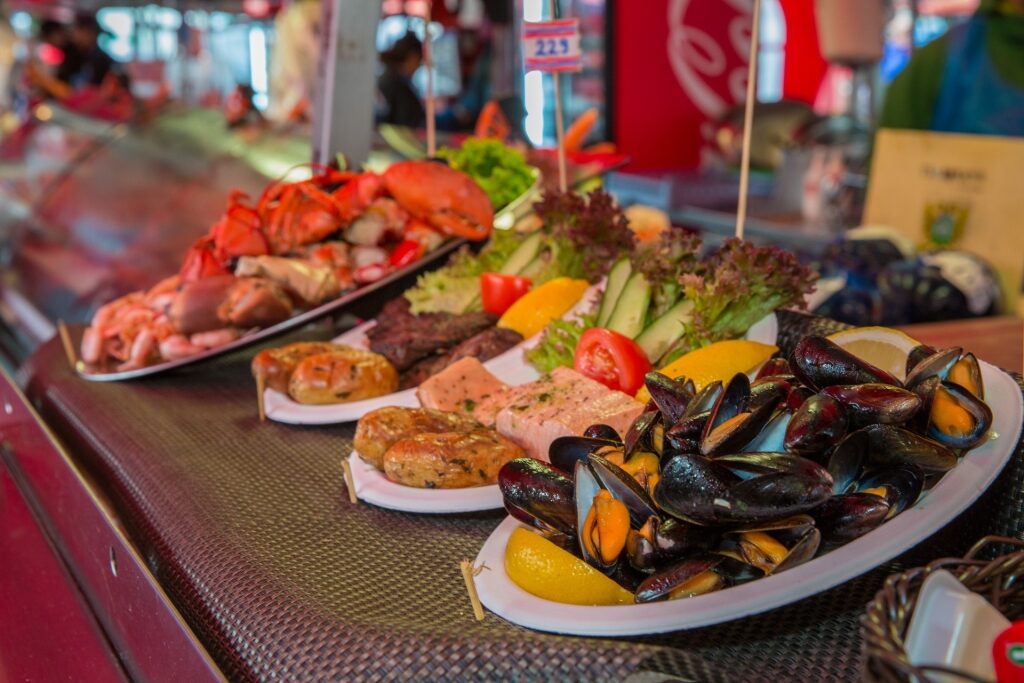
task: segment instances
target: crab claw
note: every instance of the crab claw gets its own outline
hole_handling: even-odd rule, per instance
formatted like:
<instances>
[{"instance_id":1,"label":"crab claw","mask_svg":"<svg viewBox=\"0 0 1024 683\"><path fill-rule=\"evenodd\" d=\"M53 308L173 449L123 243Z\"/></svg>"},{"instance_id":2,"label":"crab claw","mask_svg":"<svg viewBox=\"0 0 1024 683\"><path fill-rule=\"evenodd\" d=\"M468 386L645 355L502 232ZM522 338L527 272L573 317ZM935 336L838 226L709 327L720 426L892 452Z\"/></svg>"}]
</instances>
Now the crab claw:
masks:
<instances>
[{"instance_id":1,"label":"crab claw","mask_svg":"<svg viewBox=\"0 0 1024 683\"><path fill-rule=\"evenodd\" d=\"M192 282L210 277L231 274L224 262L217 254L214 238L210 236L204 236L195 242L186 254L179 275L182 282Z\"/></svg>"}]
</instances>

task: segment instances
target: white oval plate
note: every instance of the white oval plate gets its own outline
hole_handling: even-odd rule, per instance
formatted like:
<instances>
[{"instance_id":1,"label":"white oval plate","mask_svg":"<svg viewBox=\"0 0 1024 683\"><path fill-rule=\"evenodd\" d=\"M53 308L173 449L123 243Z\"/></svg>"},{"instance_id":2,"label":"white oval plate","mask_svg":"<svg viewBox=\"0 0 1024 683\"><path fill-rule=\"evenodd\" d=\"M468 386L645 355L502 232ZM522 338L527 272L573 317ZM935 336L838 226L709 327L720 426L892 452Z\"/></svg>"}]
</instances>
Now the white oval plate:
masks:
<instances>
[{"instance_id":1,"label":"white oval plate","mask_svg":"<svg viewBox=\"0 0 1024 683\"><path fill-rule=\"evenodd\" d=\"M589 607L557 603L538 598L518 587L504 572L504 553L510 533L521 524L509 516L488 538L476 559L477 566L487 565L475 580L480 599L489 610L513 623L542 631L585 636L628 636L691 629L724 622L764 612L822 592L866 572L904 552L948 524L974 502L991 485L1016 449L1024 416L1020 389L1011 377L987 363L981 363L988 404L996 409L992 431L994 438L970 453L915 505L872 532L817 559L781 573L707 595L675 601L638 605Z\"/></svg>"},{"instance_id":2,"label":"white oval plate","mask_svg":"<svg viewBox=\"0 0 1024 683\"><path fill-rule=\"evenodd\" d=\"M356 494L360 500L382 507L399 511L438 514L446 514L501 509L503 505L500 489L496 484L492 485L453 489L430 489L405 486L388 480L383 473L361 459L355 451L348 458L352 473Z\"/></svg>"},{"instance_id":3,"label":"white oval plate","mask_svg":"<svg viewBox=\"0 0 1024 683\"><path fill-rule=\"evenodd\" d=\"M307 405L296 402L288 396L267 388L264 395L264 408L266 416L275 421L291 424L322 425L355 421L373 410L387 406L419 407L415 389L409 389L361 401L323 405ZM541 337L539 333L484 363L485 367L501 381L515 385L531 382L539 378L540 374L523 359L523 351L537 344ZM335 338L334 342L362 349L369 350L369 340L366 333L377 323L374 319L363 323ZM569 318L593 307L598 299L601 291L601 285L594 285L587 290L578 302L564 317Z\"/></svg>"}]
</instances>

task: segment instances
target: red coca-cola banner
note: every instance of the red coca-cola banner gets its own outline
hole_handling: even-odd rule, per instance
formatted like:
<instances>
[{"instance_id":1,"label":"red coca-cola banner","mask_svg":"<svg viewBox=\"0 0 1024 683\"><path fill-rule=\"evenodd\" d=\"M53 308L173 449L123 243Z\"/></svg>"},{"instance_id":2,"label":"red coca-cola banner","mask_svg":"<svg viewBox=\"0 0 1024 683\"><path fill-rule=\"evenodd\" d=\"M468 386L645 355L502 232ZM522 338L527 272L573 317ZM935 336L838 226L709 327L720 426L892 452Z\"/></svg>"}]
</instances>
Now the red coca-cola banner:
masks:
<instances>
[{"instance_id":1,"label":"red coca-cola banner","mask_svg":"<svg viewBox=\"0 0 1024 683\"><path fill-rule=\"evenodd\" d=\"M752 19L752 0L644 0L644 2L611 2L614 14L614 84L612 108L615 140L621 150L631 156L633 169L692 168L699 165L702 127L744 99ZM782 0L782 6L795 20L793 46L801 51L799 55L787 50L786 63L800 74L792 77L794 88L784 88L785 95L812 100L823 71L813 26L813 0Z\"/></svg>"}]
</instances>

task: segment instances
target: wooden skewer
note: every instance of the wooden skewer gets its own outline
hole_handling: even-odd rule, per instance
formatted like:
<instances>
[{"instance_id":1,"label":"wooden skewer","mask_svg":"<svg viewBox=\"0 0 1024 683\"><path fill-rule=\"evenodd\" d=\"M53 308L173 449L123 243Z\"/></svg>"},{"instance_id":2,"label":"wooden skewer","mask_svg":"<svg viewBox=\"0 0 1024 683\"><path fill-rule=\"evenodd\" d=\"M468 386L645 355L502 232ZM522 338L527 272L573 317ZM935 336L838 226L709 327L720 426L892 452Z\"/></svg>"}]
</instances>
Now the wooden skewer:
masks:
<instances>
[{"instance_id":1,"label":"wooden skewer","mask_svg":"<svg viewBox=\"0 0 1024 683\"><path fill-rule=\"evenodd\" d=\"M485 618L485 613L476 588L474 577L479 571L474 569L472 562L468 560L463 560L460 564L461 571L472 606L474 615L477 621L481 621Z\"/></svg>"},{"instance_id":2,"label":"wooden skewer","mask_svg":"<svg viewBox=\"0 0 1024 683\"><path fill-rule=\"evenodd\" d=\"M63 320L58 320L57 325L58 331L67 359L72 370L77 372L78 359L66 325Z\"/></svg>"},{"instance_id":3,"label":"wooden skewer","mask_svg":"<svg viewBox=\"0 0 1024 683\"><path fill-rule=\"evenodd\" d=\"M264 423L266 419L265 406L265 388L266 380L264 375L260 373L256 377L257 402L258 408L259 420Z\"/></svg>"},{"instance_id":4,"label":"wooden skewer","mask_svg":"<svg viewBox=\"0 0 1024 683\"><path fill-rule=\"evenodd\" d=\"M425 110L427 141L427 152L428 158L436 157L436 132L433 78L433 66L430 27L432 12L432 4L429 0L426 4L423 49L423 59L426 70L426 106Z\"/></svg>"},{"instance_id":5,"label":"wooden skewer","mask_svg":"<svg viewBox=\"0 0 1024 683\"><path fill-rule=\"evenodd\" d=\"M347 457L342 461L342 465L346 487L348 491L349 499L352 504L358 504L358 499L350 462Z\"/></svg>"},{"instance_id":6,"label":"wooden skewer","mask_svg":"<svg viewBox=\"0 0 1024 683\"><path fill-rule=\"evenodd\" d=\"M753 111L756 99L757 62L759 46L760 0L754 0L752 19L753 23L748 64L748 76L744 117L744 124L741 159L739 197L735 233L737 238L743 239L747 209L747 199L749 183L750 149L751 143Z\"/></svg>"},{"instance_id":7,"label":"wooden skewer","mask_svg":"<svg viewBox=\"0 0 1024 683\"><path fill-rule=\"evenodd\" d=\"M566 155L564 141L564 121L560 88L561 73L555 72L551 74L553 79L553 94L555 102L555 118L557 153L559 173L559 187L561 192L566 192L567 186ZM552 19L556 19L556 5L555 0L549 0L549 11Z\"/></svg>"}]
</instances>

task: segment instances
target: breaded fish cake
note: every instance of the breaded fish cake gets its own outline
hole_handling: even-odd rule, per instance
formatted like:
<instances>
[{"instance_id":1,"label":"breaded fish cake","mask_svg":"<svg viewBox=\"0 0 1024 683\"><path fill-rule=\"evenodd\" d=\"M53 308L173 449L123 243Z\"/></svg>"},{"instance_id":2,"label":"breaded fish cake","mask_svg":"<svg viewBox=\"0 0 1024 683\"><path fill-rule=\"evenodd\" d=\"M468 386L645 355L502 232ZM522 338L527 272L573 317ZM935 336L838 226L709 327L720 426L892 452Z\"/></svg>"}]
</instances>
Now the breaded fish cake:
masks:
<instances>
[{"instance_id":1,"label":"breaded fish cake","mask_svg":"<svg viewBox=\"0 0 1024 683\"><path fill-rule=\"evenodd\" d=\"M491 429L482 427L469 432L424 433L395 443L385 453L383 459L383 470L388 479L406 486L422 488L462 488L492 484L497 481L498 472L504 464L513 459L524 456L523 449Z\"/></svg>"},{"instance_id":2,"label":"breaded fish cake","mask_svg":"<svg viewBox=\"0 0 1024 683\"><path fill-rule=\"evenodd\" d=\"M366 414L358 421L353 443L355 449L364 460L378 469L383 469L383 460L385 452L395 443L421 434L451 432L468 432L480 426L478 422L467 416L454 413L448 413L436 410L398 407L385 407Z\"/></svg>"}]
</instances>

